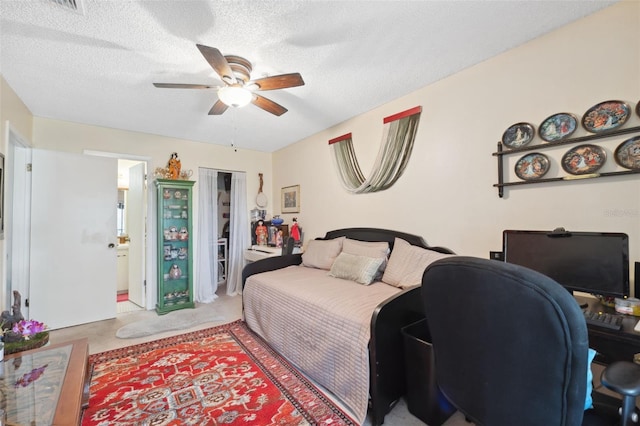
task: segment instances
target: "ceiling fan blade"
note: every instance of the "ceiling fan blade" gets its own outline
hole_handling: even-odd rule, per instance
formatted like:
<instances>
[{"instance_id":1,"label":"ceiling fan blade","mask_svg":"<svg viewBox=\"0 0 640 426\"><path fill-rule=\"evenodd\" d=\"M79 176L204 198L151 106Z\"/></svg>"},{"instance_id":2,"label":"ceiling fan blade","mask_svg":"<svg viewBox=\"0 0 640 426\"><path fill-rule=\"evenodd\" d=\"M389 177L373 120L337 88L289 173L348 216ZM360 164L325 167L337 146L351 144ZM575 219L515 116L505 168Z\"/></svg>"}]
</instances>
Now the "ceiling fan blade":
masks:
<instances>
[{"instance_id":1,"label":"ceiling fan blade","mask_svg":"<svg viewBox=\"0 0 640 426\"><path fill-rule=\"evenodd\" d=\"M213 85L191 84L166 83L153 83L154 86L160 88L169 88L192 89L218 89L223 86Z\"/></svg>"},{"instance_id":2,"label":"ceiling fan blade","mask_svg":"<svg viewBox=\"0 0 640 426\"><path fill-rule=\"evenodd\" d=\"M254 98L252 101L252 103L260 108L277 116L280 116L288 111L287 109L276 103L266 98L256 94L254 94Z\"/></svg>"},{"instance_id":3,"label":"ceiling fan blade","mask_svg":"<svg viewBox=\"0 0 640 426\"><path fill-rule=\"evenodd\" d=\"M232 84L238 83L228 62L218 49L211 47L197 44L198 48L207 61L225 83Z\"/></svg>"},{"instance_id":4,"label":"ceiling fan blade","mask_svg":"<svg viewBox=\"0 0 640 426\"><path fill-rule=\"evenodd\" d=\"M301 86L305 84L300 74L298 73L289 73L291 74L286 74L267 77L251 81L247 83L247 86L252 85L256 85L259 87L255 90L265 91L268 90L281 89L285 88Z\"/></svg>"},{"instance_id":5,"label":"ceiling fan blade","mask_svg":"<svg viewBox=\"0 0 640 426\"><path fill-rule=\"evenodd\" d=\"M224 113L228 108L228 106L221 101L219 99L213 106L210 110L208 114L211 115L220 115Z\"/></svg>"}]
</instances>

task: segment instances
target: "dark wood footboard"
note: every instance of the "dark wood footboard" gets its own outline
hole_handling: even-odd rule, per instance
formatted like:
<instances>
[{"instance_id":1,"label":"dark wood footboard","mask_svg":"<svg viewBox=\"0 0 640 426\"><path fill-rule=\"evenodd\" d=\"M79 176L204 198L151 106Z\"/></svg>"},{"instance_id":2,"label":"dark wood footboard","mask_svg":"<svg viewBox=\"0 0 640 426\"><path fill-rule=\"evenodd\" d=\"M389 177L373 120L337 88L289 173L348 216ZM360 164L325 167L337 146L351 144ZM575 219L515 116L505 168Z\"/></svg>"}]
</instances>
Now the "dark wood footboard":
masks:
<instances>
[{"instance_id":1,"label":"dark wood footboard","mask_svg":"<svg viewBox=\"0 0 640 426\"><path fill-rule=\"evenodd\" d=\"M401 329L405 326L415 322L425 317L421 301L420 287L405 290L405 291L382 302L374 311L371 322L371 337L369 345L370 369L370 385L372 426L378 426L382 424L385 416L405 393L406 389L405 380L404 344Z\"/></svg>"}]
</instances>

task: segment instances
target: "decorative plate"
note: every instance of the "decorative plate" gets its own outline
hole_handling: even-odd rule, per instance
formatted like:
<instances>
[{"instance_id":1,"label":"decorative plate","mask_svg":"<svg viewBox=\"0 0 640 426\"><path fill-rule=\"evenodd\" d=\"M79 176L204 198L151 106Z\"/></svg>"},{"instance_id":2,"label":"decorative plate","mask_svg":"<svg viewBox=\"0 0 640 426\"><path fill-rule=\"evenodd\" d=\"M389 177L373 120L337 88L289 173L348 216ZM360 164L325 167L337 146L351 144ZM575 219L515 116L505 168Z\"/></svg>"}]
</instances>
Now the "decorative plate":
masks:
<instances>
[{"instance_id":1,"label":"decorative plate","mask_svg":"<svg viewBox=\"0 0 640 426\"><path fill-rule=\"evenodd\" d=\"M544 154L538 153L530 153L520 158L515 165L515 173L520 179L527 180L533 180L538 179L545 175L548 172L550 164L548 158Z\"/></svg>"},{"instance_id":2,"label":"decorative plate","mask_svg":"<svg viewBox=\"0 0 640 426\"><path fill-rule=\"evenodd\" d=\"M631 112L629 105L624 102L615 100L610 100L598 104L590 108L584 115L582 119L582 126L588 131L594 133L599 133L615 129L623 125L630 116Z\"/></svg>"},{"instance_id":3,"label":"decorative plate","mask_svg":"<svg viewBox=\"0 0 640 426\"><path fill-rule=\"evenodd\" d=\"M542 139L548 142L553 142L568 138L576 130L577 124L577 119L573 114L567 113L557 113L545 119L539 127L539 134Z\"/></svg>"},{"instance_id":4,"label":"decorative plate","mask_svg":"<svg viewBox=\"0 0 640 426\"><path fill-rule=\"evenodd\" d=\"M535 130L532 124L522 122L521 123L517 123L509 127L504 133L502 137L502 143L506 146L510 148L518 148L523 146L529 143L533 138L535 134Z\"/></svg>"},{"instance_id":5,"label":"decorative plate","mask_svg":"<svg viewBox=\"0 0 640 426\"><path fill-rule=\"evenodd\" d=\"M602 167L606 160L606 154L603 148L596 145L588 144L584 144L575 147L566 152L562 158L562 168L568 173L575 175L580 175L594 173Z\"/></svg>"},{"instance_id":6,"label":"decorative plate","mask_svg":"<svg viewBox=\"0 0 640 426\"><path fill-rule=\"evenodd\" d=\"M182 195L180 191L176 190L174 193L174 198L177 199L181 199Z\"/></svg>"},{"instance_id":7,"label":"decorative plate","mask_svg":"<svg viewBox=\"0 0 640 426\"><path fill-rule=\"evenodd\" d=\"M614 157L617 164L625 168L635 170L640 169L640 136L636 136L621 143L615 150Z\"/></svg>"}]
</instances>

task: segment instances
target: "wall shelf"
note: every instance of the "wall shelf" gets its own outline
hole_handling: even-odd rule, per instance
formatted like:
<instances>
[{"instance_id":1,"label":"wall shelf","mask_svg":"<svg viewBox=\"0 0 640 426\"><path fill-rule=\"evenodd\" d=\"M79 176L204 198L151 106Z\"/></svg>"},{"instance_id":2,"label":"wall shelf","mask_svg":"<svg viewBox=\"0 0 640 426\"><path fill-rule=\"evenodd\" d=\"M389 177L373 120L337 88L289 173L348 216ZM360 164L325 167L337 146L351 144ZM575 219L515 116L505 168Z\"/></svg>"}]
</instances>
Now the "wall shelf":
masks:
<instances>
[{"instance_id":1,"label":"wall shelf","mask_svg":"<svg viewBox=\"0 0 640 426\"><path fill-rule=\"evenodd\" d=\"M498 183L492 185L497 188L499 197L503 199L504 193L504 187L566 181L581 181L588 179L636 174L640 173L640 170L627 170L623 171L598 173L586 175L566 176L509 182L504 182L504 170L503 157L509 155L520 153L537 151L554 148L561 146L575 144L618 136L627 134L640 133L640 126L615 130L600 134L593 134L572 138L557 142L553 142L504 150L503 145L501 141L497 143L497 150L492 155L497 157L498 163Z\"/></svg>"}]
</instances>

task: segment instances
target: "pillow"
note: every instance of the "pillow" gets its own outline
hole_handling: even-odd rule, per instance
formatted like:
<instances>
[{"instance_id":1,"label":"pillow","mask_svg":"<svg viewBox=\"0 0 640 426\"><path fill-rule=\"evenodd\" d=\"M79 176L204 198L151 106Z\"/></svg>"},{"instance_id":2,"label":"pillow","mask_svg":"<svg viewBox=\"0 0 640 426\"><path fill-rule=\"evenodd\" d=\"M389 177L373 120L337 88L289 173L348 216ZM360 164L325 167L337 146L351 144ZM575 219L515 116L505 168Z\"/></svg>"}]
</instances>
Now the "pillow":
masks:
<instances>
[{"instance_id":1,"label":"pillow","mask_svg":"<svg viewBox=\"0 0 640 426\"><path fill-rule=\"evenodd\" d=\"M367 242L346 238L343 243L342 252L354 255L372 258L380 258L384 260L380 265L376 278L377 281L381 278L387 264L388 256L390 252L389 243L385 242Z\"/></svg>"},{"instance_id":2,"label":"pillow","mask_svg":"<svg viewBox=\"0 0 640 426\"><path fill-rule=\"evenodd\" d=\"M593 349L589 348L588 351L587 376L586 392L584 410L593 408L592 392L593 388L593 373L591 367L592 362L597 352Z\"/></svg>"},{"instance_id":3,"label":"pillow","mask_svg":"<svg viewBox=\"0 0 640 426\"><path fill-rule=\"evenodd\" d=\"M335 277L354 281L361 284L367 285L371 284L374 280L384 259L382 258L375 258L350 254L343 251L335 260L330 270L329 275Z\"/></svg>"},{"instance_id":4,"label":"pillow","mask_svg":"<svg viewBox=\"0 0 640 426\"><path fill-rule=\"evenodd\" d=\"M415 246L400 238L396 238L394 242L394 247L392 251L383 276L382 281L393 286L403 288L420 285L422 281L422 277L427 266L435 261L453 255L445 254Z\"/></svg>"},{"instance_id":5,"label":"pillow","mask_svg":"<svg viewBox=\"0 0 640 426\"><path fill-rule=\"evenodd\" d=\"M386 259L390 252L389 245L387 242L365 242L346 238L343 243L342 251L350 254L374 258L384 258Z\"/></svg>"},{"instance_id":6,"label":"pillow","mask_svg":"<svg viewBox=\"0 0 640 426\"><path fill-rule=\"evenodd\" d=\"M302 256L302 262L303 266L329 270L335 259L341 251L345 237L341 237L336 239L326 240L313 240L309 242Z\"/></svg>"}]
</instances>

